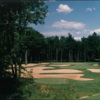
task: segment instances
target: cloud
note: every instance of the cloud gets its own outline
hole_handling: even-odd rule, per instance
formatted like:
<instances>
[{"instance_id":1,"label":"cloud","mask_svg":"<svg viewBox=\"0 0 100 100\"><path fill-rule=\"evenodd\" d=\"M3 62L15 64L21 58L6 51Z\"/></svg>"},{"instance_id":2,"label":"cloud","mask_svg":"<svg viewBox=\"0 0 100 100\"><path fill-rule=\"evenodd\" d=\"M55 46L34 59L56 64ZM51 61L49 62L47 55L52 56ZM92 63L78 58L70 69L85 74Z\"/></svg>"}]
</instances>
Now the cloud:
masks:
<instances>
[{"instance_id":1,"label":"cloud","mask_svg":"<svg viewBox=\"0 0 100 100\"><path fill-rule=\"evenodd\" d=\"M81 37L74 37L75 40L80 41L81 39Z\"/></svg>"},{"instance_id":2,"label":"cloud","mask_svg":"<svg viewBox=\"0 0 100 100\"><path fill-rule=\"evenodd\" d=\"M95 32L98 34L100 34L100 29L94 29L96 30L92 30L91 29L90 34L93 34Z\"/></svg>"},{"instance_id":3,"label":"cloud","mask_svg":"<svg viewBox=\"0 0 100 100\"><path fill-rule=\"evenodd\" d=\"M60 13L66 13L64 14L72 12L74 10L72 9L67 5L60 4L56 10Z\"/></svg>"},{"instance_id":4,"label":"cloud","mask_svg":"<svg viewBox=\"0 0 100 100\"><path fill-rule=\"evenodd\" d=\"M95 8L86 8L86 11L92 12L93 11L97 9Z\"/></svg>"},{"instance_id":5,"label":"cloud","mask_svg":"<svg viewBox=\"0 0 100 100\"><path fill-rule=\"evenodd\" d=\"M49 11L46 15L47 16L51 15L50 14Z\"/></svg>"},{"instance_id":6,"label":"cloud","mask_svg":"<svg viewBox=\"0 0 100 100\"><path fill-rule=\"evenodd\" d=\"M88 29L84 29L76 32L77 35L82 34L90 34L90 30Z\"/></svg>"},{"instance_id":7,"label":"cloud","mask_svg":"<svg viewBox=\"0 0 100 100\"><path fill-rule=\"evenodd\" d=\"M93 8L86 8L86 11L90 11L91 13L92 9Z\"/></svg>"},{"instance_id":8,"label":"cloud","mask_svg":"<svg viewBox=\"0 0 100 100\"><path fill-rule=\"evenodd\" d=\"M93 8L93 10L96 10L96 8Z\"/></svg>"},{"instance_id":9,"label":"cloud","mask_svg":"<svg viewBox=\"0 0 100 100\"><path fill-rule=\"evenodd\" d=\"M79 30L84 28L85 26L86 25L80 22L76 22L70 21L71 22L64 20L59 21L61 22L54 22L52 25L52 27L66 29L74 29Z\"/></svg>"},{"instance_id":10,"label":"cloud","mask_svg":"<svg viewBox=\"0 0 100 100\"><path fill-rule=\"evenodd\" d=\"M67 30L63 30L59 31L55 31L45 32L41 32L45 37L56 36L60 36L58 37L64 36L68 36L68 32L69 33L71 32ZM72 31L71 34L73 34Z\"/></svg>"},{"instance_id":11,"label":"cloud","mask_svg":"<svg viewBox=\"0 0 100 100\"><path fill-rule=\"evenodd\" d=\"M47 1L53 2L57 1L55 0L49 0Z\"/></svg>"},{"instance_id":12,"label":"cloud","mask_svg":"<svg viewBox=\"0 0 100 100\"><path fill-rule=\"evenodd\" d=\"M69 32L70 34L70 31L64 30L60 31L59 32L57 31L46 32L42 32L42 34L46 37L56 36L60 37L63 36L67 37L68 35ZM74 37L75 40L80 41L81 41L81 37ZM71 34L74 35L74 33L72 31Z\"/></svg>"}]
</instances>

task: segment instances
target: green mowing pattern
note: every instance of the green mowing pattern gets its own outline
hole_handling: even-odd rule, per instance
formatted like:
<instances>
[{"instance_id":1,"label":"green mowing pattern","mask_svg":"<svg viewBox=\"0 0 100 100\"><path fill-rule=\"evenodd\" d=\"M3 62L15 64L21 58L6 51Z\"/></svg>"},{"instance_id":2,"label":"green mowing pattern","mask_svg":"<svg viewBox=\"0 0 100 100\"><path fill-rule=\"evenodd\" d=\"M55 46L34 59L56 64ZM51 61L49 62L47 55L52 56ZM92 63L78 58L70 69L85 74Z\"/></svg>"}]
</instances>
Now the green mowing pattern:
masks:
<instances>
[{"instance_id":1,"label":"green mowing pattern","mask_svg":"<svg viewBox=\"0 0 100 100\"><path fill-rule=\"evenodd\" d=\"M79 70L84 72L80 74L84 74L85 75L81 77L86 78L91 78L95 80L85 81L80 81L68 79L62 78L48 78L36 79L35 82L41 84L52 86L57 86L63 88L61 87L66 87L66 84L69 84L67 83L71 84L73 83L76 87L77 91L79 95L79 97L90 95L97 94L95 93L100 93L100 73L94 73L87 70L88 69L100 69L100 66L94 66L92 65L100 63L98 62L90 62L86 63L51 63L45 66L48 67L53 67L53 68L49 70L62 69L74 69ZM55 66L49 66L52 65L66 65L64 64L69 65L71 66L61 66L63 67ZM44 69L47 70L49 69ZM55 72L54 74L56 74Z\"/></svg>"}]
</instances>

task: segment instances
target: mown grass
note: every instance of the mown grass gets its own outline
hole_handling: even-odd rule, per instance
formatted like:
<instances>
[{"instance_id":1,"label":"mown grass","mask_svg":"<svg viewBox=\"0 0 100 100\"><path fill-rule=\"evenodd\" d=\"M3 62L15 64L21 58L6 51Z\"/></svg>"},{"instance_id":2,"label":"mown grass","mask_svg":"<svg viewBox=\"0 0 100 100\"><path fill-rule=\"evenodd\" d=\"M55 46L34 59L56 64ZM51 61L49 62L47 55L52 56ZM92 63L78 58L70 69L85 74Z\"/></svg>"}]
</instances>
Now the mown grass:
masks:
<instances>
[{"instance_id":1,"label":"mown grass","mask_svg":"<svg viewBox=\"0 0 100 100\"><path fill-rule=\"evenodd\" d=\"M93 66L94 64L98 64L98 62L89 62L85 63L51 63L48 65L45 66L48 67L52 67L54 68L49 70L62 69L74 69L83 71L84 76L81 77L86 78L91 78L95 80L85 81L72 80L70 79L58 78L54 79L56 78L48 78L38 79L34 81L37 83L51 86L57 86L63 88L61 87L66 87L67 82L68 83L72 84L73 83L76 87L77 91L79 95L79 97L90 95L92 95L96 93L100 93L100 73L94 73L87 70L88 69L100 69L100 66ZM69 65L71 66L64 66L60 67L62 66L58 67L60 66L58 65L66 65L64 64ZM57 65L59 66L50 66L52 65ZM55 72L54 74L56 74Z\"/></svg>"},{"instance_id":2,"label":"mown grass","mask_svg":"<svg viewBox=\"0 0 100 100\"><path fill-rule=\"evenodd\" d=\"M77 100L84 96L89 96L89 98L85 98L81 100L87 100L91 99L93 100L100 99L100 95L96 96L92 96L95 94L99 94L100 92L100 73L94 73L87 70L88 69L100 69L100 66L94 66L92 65L97 64L97 62L90 62L86 63L51 63L44 66L48 67L53 67L53 68L49 70L59 69L74 69L83 71L82 74L84 74L83 78L91 78L95 80L85 81L81 81L69 79L63 78L45 78L32 80L24 79L20 79L17 85L16 91L15 91L9 95L8 95L6 100ZM69 66L61 66L63 67L55 66L50 66L53 65L64 65L62 64L71 65ZM38 64L40 65L33 66L36 67L40 66L43 64ZM57 73L50 73L53 74L59 74ZM50 69L46 69L48 70Z\"/></svg>"}]
</instances>

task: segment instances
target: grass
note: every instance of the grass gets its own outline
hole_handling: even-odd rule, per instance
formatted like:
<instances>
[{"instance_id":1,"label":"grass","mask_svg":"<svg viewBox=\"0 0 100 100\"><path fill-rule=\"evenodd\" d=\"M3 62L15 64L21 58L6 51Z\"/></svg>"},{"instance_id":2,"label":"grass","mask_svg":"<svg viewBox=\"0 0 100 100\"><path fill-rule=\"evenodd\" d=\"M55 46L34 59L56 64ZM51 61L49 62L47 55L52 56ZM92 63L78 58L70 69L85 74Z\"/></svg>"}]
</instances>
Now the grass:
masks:
<instances>
[{"instance_id":1,"label":"grass","mask_svg":"<svg viewBox=\"0 0 100 100\"><path fill-rule=\"evenodd\" d=\"M69 79L59 78L41 78L43 79L39 79L35 80L36 83L48 85L57 85L66 84L68 80Z\"/></svg>"},{"instance_id":2,"label":"grass","mask_svg":"<svg viewBox=\"0 0 100 100\"><path fill-rule=\"evenodd\" d=\"M63 88L61 87L66 87L66 84L69 83L71 84L72 82L76 87L77 91L79 95L79 97L90 95L97 94L95 93L100 93L100 73L94 73L87 70L88 69L100 69L100 66L93 66L93 65L98 63L99 62L94 62L78 63L53 63L53 62L45 66L48 67L53 67L53 68L49 70L62 69L74 69L79 70L84 72L81 74L84 74L83 78L91 78L95 80L85 81L80 81L68 79L60 78L48 78L38 79L34 81L37 83L51 86L57 86ZM64 64L69 65L71 66L61 66L63 67L55 66L49 66L52 65L66 65ZM56 74L55 72L54 74Z\"/></svg>"},{"instance_id":3,"label":"grass","mask_svg":"<svg viewBox=\"0 0 100 100\"><path fill-rule=\"evenodd\" d=\"M18 100L19 97L20 99L21 100L79 100L93 100L100 99L100 95L92 96L95 94L100 94L100 73L94 73L87 70L88 69L100 69L100 66L94 66L92 65L97 64L97 62L79 63L58 63L60 62L54 63L53 62L44 66L48 67L54 67L51 69L47 69L47 70L64 69L74 69L78 70L83 71L82 74L84 74L83 78L91 78L95 80L85 81L79 81L70 79L62 78L46 78L36 79L33 81L32 81L25 79L21 79L20 82L21 83L16 90L17 90L14 94L10 95L7 100ZM71 66L50 66L53 65L66 65L64 64L69 65ZM79 99L84 96L90 96L87 98ZM37 67L43 65L41 64L37 65L32 67ZM57 73L52 73L55 74L59 74ZM34 82L35 80L35 84Z\"/></svg>"},{"instance_id":4,"label":"grass","mask_svg":"<svg viewBox=\"0 0 100 100\"><path fill-rule=\"evenodd\" d=\"M99 100L100 98L100 94L98 95L88 96L88 97L80 99L81 100Z\"/></svg>"}]
</instances>

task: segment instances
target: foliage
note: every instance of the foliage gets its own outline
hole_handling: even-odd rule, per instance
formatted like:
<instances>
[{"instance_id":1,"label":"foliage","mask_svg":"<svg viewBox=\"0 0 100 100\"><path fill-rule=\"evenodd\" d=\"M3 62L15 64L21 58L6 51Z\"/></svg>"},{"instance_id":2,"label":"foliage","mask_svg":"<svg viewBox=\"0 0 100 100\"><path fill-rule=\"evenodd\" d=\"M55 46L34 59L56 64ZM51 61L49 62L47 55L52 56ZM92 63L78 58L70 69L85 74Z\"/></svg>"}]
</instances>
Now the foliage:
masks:
<instances>
[{"instance_id":1,"label":"foliage","mask_svg":"<svg viewBox=\"0 0 100 100\"><path fill-rule=\"evenodd\" d=\"M19 100L17 99L24 100L22 99L27 100L36 100L40 99L42 100L46 99L50 100L48 99L53 100L73 100L73 99L75 100L77 97L77 93L75 89L74 85L67 84L68 86L66 88L54 87L44 85L40 85L33 82L31 81L33 80L27 80L27 82L23 80L24 81L20 81L19 84L19 85L16 92L11 95L7 97L7 100Z\"/></svg>"},{"instance_id":2,"label":"foliage","mask_svg":"<svg viewBox=\"0 0 100 100\"><path fill-rule=\"evenodd\" d=\"M1 76L5 76L2 74L5 73L6 67L5 63L8 67L10 64L12 68L12 74L15 79L16 79L18 75L17 74L18 67L16 66L19 65L19 76L20 78L21 68L22 58L24 54L25 50L24 50L26 45L27 47L27 48L31 45L32 47L32 43L30 43L30 45L29 46L27 40L25 44L24 44L22 39L23 37L27 37L28 40L28 36L24 34L26 34L27 27L28 27L30 23L37 24L44 24L44 19L46 16L47 11L48 7L43 0L39 1L33 1L35 0L30 1L30 2L26 0L17 1L7 0L9 1L3 0L5 1L0 2L0 58L1 56L0 64L0 68L3 71ZM33 38L29 41L31 42L35 41ZM6 62L8 63L5 62L7 57L7 59L10 59ZM41 45L41 41L40 40L40 44L37 45ZM29 32L27 33L32 33L31 31ZM37 35L35 33L35 36L34 37ZM35 31L33 32L34 34L35 32ZM38 32L37 32L38 34L40 33ZM0 73L1 75L1 71ZM41 35L40 36L41 38Z\"/></svg>"}]
</instances>

